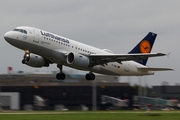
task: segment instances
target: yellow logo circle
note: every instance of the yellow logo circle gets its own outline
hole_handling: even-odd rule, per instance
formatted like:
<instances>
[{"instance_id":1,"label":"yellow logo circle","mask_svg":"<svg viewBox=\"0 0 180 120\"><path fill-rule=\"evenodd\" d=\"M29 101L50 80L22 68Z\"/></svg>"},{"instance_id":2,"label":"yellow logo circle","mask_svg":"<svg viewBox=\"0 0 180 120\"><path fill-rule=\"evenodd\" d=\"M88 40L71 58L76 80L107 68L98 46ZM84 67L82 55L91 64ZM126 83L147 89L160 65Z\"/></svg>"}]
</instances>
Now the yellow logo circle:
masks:
<instances>
[{"instance_id":1,"label":"yellow logo circle","mask_svg":"<svg viewBox=\"0 0 180 120\"><path fill-rule=\"evenodd\" d=\"M148 42L150 41L144 40L140 43L140 49L141 53L150 53L151 47L150 43Z\"/></svg>"}]
</instances>

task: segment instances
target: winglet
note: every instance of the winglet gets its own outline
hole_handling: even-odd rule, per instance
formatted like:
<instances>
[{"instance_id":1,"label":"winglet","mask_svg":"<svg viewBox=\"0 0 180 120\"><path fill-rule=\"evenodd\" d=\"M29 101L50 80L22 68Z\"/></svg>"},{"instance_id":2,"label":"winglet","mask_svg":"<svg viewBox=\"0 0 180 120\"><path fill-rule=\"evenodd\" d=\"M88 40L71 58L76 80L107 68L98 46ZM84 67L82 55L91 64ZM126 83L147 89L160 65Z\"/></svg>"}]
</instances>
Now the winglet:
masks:
<instances>
[{"instance_id":1,"label":"winglet","mask_svg":"<svg viewBox=\"0 0 180 120\"><path fill-rule=\"evenodd\" d=\"M166 55L169 59L169 57L171 53L172 52L166 54Z\"/></svg>"}]
</instances>

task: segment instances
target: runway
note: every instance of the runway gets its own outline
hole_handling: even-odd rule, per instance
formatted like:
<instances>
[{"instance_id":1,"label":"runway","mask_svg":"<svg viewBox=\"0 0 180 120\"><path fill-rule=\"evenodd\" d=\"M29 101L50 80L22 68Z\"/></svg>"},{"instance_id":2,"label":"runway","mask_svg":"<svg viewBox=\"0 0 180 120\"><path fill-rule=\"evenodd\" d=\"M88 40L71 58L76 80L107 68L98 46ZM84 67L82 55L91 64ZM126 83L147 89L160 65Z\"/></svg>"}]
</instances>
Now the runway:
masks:
<instances>
[{"instance_id":1,"label":"runway","mask_svg":"<svg viewBox=\"0 0 180 120\"><path fill-rule=\"evenodd\" d=\"M147 112L145 111L72 111L74 112L70 111L0 111L0 114L81 114L85 113L94 114L142 114ZM180 111L153 111L149 112L154 114L155 113L161 114L159 113L164 114L179 113L180 113Z\"/></svg>"}]
</instances>

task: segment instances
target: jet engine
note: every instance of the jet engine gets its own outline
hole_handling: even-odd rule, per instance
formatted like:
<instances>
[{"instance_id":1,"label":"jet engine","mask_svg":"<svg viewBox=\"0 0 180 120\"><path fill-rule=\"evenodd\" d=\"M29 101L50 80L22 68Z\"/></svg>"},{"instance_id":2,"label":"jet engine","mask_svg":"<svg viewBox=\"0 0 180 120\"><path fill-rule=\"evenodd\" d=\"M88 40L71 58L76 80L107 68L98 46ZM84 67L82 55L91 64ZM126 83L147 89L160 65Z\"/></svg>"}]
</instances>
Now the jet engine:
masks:
<instances>
[{"instance_id":1,"label":"jet engine","mask_svg":"<svg viewBox=\"0 0 180 120\"><path fill-rule=\"evenodd\" d=\"M82 69L88 68L88 67L90 63L90 61L88 57L77 53L73 53L71 52L67 54L67 56L66 60L68 64L73 66L74 67L78 67Z\"/></svg>"},{"instance_id":2,"label":"jet engine","mask_svg":"<svg viewBox=\"0 0 180 120\"><path fill-rule=\"evenodd\" d=\"M24 60L23 58L22 63L32 67L36 67L39 68L44 66L47 67L49 66L49 62L48 64L43 57L33 54L27 53L24 55Z\"/></svg>"}]
</instances>

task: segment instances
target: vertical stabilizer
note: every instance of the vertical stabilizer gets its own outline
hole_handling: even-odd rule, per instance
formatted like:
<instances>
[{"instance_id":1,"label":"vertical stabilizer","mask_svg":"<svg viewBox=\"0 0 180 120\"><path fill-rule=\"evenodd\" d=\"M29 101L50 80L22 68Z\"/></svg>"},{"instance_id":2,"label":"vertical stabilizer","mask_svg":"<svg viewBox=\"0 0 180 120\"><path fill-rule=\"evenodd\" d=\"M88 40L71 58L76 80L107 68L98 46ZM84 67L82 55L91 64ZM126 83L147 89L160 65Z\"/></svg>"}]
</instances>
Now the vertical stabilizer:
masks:
<instances>
[{"instance_id":1,"label":"vertical stabilizer","mask_svg":"<svg viewBox=\"0 0 180 120\"><path fill-rule=\"evenodd\" d=\"M150 32L135 46L128 54L139 53L150 53L152 48L157 35L157 34ZM144 65L146 65L148 58L144 60L142 60L142 62L137 61L140 63Z\"/></svg>"}]
</instances>

